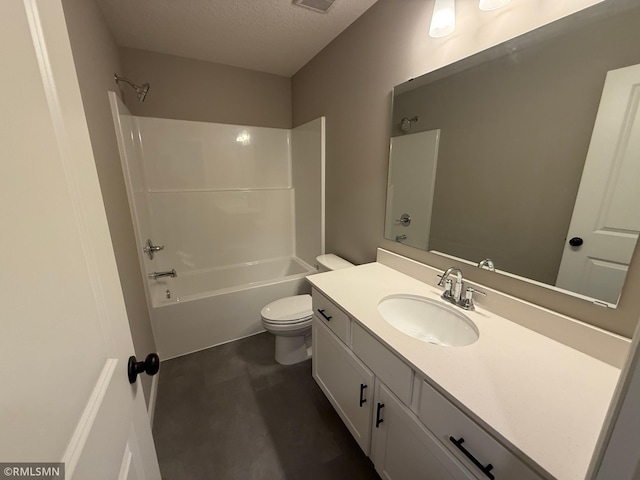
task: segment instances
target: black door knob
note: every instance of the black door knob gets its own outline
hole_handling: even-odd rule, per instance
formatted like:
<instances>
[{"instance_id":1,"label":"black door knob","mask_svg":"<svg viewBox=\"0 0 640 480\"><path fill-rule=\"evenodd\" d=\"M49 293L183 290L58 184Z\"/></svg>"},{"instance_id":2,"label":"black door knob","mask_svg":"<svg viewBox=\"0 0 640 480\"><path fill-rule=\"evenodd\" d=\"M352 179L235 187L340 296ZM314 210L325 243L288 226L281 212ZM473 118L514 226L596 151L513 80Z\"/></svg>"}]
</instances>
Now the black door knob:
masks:
<instances>
[{"instance_id":1,"label":"black door knob","mask_svg":"<svg viewBox=\"0 0 640 480\"><path fill-rule=\"evenodd\" d=\"M583 243L583 239L579 237L574 237L569 240L569 244L573 247L577 247L582 245Z\"/></svg>"},{"instance_id":2,"label":"black door knob","mask_svg":"<svg viewBox=\"0 0 640 480\"><path fill-rule=\"evenodd\" d=\"M152 376L159 372L160 362L158 355L155 353L151 353L142 361L138 362L135 356L130 356L128 363L128 379L131 384L135 383L138 374L145 373Z\"/></svg>"}]
</instances>

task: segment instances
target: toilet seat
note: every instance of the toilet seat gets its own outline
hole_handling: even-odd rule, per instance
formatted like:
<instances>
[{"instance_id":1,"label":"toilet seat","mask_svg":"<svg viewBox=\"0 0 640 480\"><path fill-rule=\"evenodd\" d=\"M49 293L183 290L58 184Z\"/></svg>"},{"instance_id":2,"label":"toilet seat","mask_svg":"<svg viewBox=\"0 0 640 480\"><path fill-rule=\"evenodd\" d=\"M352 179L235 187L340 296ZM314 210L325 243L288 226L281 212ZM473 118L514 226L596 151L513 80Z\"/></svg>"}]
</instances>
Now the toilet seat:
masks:
<instances>
[{"instance_id":1,"label":"toilet seat","mask_svg":"<svg viewBox=\"0 0 640 480\"><path fill-rule=\"evenodd\" d=\"M268 320L262 317L263 324L270 325L268 326L278 327L295 326L303 324L306 322L310 322L313 316L311 316L300 319L283 321L278 321Z\"/></svg>"},{"instance_id":2,"label":"toilet seat","mask_svg":"<svg viewBox=\"0 0 640 480\"><path fill-rule=\"evenodd\" d=\"M284 324L289 325L296 325L310 320L313 314L312 305L312 299L310 295L307 294L303 295L299 295L282 298L268 304L261 311L261 317L266 323L280 325Z\"/></svg>"}]
</instances>

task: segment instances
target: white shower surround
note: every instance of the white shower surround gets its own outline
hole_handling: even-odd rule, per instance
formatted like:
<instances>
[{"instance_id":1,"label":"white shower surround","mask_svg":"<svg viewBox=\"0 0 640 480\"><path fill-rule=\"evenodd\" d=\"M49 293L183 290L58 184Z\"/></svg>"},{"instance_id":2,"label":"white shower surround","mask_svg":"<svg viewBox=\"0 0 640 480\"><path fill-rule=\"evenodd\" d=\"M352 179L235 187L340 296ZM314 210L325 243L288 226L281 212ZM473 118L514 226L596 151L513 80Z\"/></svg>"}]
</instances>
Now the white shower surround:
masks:
<instances>
[{"instance_id":1,"label":"white shower surround","mask_svg":"<svg viewBox=\"0 0 640 480\"><path fill-rule=\"evenodd\" d=\"M248 262L294 255L294 194L291 175L291 131L286 129L240 126L154 118L138 117L134 120L138 126L145 196L149 210L152 238L156 243L165 244L165 249L152 261L145 260L147 270L177 270L179 274Z\"/></svg>"},{"instance_id":2,"label":"white shower surround","mask_svg":"<svg viewBox=\"0 0 640 480\"><path fill-rule=\"evenodd\" d=\"M296 231L296 214L320 225L324 222L321 197L315 204L297 199L294 187L321 192L321 175L292 175L292 130L242 126L132 116L116 96L110 93L136 237L140 246L150 237L155 244L166 246L152 261L146 255L140 256L144 273L176 269L178 277L159 280L145 279L147 296L158 353L164 360L261 332L260 310L266 304L280 297L309 292L304 276L313 272L311 252L324 253L323 239L299 235ZM317 159L319 173L324 169L324 119L318 119L300 128L295 151L304 158L305 171ZM299 248L304 259L295 258ZM171 298L166 300L166 290L170 291Z\"/></svg>"}]
</instances>

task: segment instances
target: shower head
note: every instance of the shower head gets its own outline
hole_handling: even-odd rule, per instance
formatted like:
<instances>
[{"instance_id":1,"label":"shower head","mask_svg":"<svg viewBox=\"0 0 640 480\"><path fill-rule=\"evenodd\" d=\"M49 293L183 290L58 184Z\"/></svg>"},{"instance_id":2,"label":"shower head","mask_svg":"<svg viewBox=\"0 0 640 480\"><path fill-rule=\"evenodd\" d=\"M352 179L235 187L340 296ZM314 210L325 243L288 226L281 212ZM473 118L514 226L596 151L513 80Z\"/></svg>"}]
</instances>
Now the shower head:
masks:
<instances>
[{"instance_id":1,"label":"shower head","mask_svg":"<svg viewBox=\"0 0 640 480\"><path fill-rule=\"evenodd\" d=\"M150 87L149 83L145 83L141 86L140 90L136 89L137 93L137 96L140 102L144 102L145 98Z\"/></svg>"},{"instance_id":2,"label":"shower head","mask_svg":"<svg viewBox=\"0 0 640 480\"><path fill-rule=\"evenodd\" d=\"M115 73L114 76L116 83L123 82L128 84L135 89L138 99L140 103L144 102L146 96L150 87L149 83L145 83L140 86L135 84L126 78L124 77L120 77Z\"/></svg>"},{"instance_id":3,"label":"shower head","mask_svg":"<svg viewBox=\"0 0 640 480\"><path fill-rule=\"evenodd\" d=\"M412 124L413 123L418 121L418 116L411 117L413 118L404 117L401 121L400 127L403 132L407 133L411 130Z\"/></svg>"}]
</instances>

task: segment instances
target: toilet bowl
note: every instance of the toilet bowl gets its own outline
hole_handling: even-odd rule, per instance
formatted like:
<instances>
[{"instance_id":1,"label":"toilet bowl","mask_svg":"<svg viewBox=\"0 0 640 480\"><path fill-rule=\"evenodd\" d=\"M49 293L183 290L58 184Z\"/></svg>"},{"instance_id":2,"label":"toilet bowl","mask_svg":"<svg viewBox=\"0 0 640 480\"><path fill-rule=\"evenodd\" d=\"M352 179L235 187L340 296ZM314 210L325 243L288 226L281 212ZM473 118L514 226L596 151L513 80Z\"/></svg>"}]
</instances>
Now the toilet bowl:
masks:
<instances>
[{"instance_id":1,"label":"toilet bowl","mask_svg":"<svg viewBox=\"0 0 640 480\"><path fill-rule=\"evenodd\" d=\"M261 310L262 324L264 328L275 336L275 359L279 364L290 365L309 359L311 355L311 327L313 311L312 306L312 299L310 295L305 294L282 298L268 304ZM327 254L316 257L319 272L325 272L354 266L353 264L333 254Z\"/></svg>"},{"instance_id":2,"label":"toilet bowl","mask_svg":"<svg viewBox=\"0 0 640 480\"><path fill-rule=\"evenodd\" d=\"M310 342L312 315L312 300L310 295L297 295L279 299L265 306L261 312L263 327L276 337L275 359L279 364L289 365L297 363L307 359L310 355Z\"/></svg>"}]
</instances>

